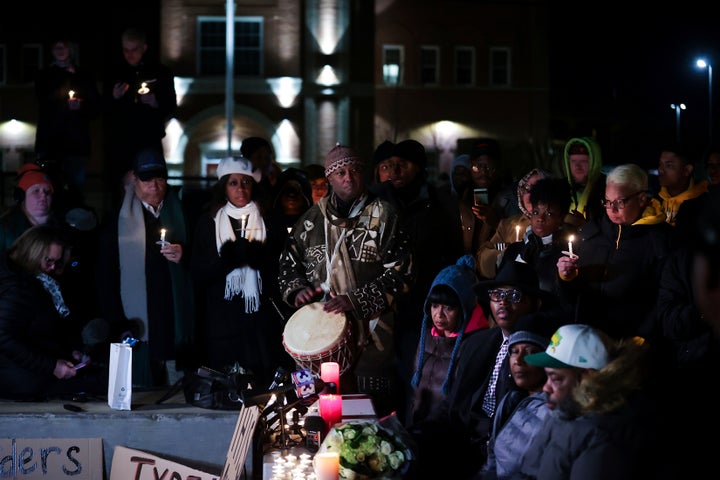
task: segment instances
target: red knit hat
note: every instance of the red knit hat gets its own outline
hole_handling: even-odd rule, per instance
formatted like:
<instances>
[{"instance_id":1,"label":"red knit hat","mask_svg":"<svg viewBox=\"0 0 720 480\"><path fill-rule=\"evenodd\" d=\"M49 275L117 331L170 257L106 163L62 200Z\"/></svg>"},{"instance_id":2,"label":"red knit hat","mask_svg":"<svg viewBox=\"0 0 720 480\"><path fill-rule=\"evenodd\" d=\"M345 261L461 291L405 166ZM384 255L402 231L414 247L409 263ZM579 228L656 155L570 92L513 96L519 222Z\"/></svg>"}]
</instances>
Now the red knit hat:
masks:
<instances>
[{"instance_id":1,"label":"red knit hat","mask_svg":"<svg viewBox=\"0 0 720 480\"><path fill-rule=\"evenodd\" d=\"M52 193L54 189L47 175L39 165L31 163L29 163L22 166L17 173L17 186L24 191L26 191L32 186L38 184L46 184Z\"/></svg>"}]
</instances>

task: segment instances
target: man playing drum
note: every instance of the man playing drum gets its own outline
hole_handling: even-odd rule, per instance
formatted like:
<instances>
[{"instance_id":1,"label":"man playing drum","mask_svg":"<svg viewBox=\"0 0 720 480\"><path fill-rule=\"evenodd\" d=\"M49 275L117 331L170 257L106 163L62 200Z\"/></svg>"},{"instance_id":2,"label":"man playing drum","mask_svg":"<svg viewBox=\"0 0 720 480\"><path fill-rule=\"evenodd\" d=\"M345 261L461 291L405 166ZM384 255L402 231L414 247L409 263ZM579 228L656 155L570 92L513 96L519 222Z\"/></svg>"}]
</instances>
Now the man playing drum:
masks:
<instances>
[{"instance_id":1,"label":"man playing drum","mask_svg":"<svg viewBox=\"0 0 720 480\"><path fill-rule=\"evenodd\" d=\"M383 416L398 408L396 402L399 385L396 376L396 357L394 347L394 319L391 307L398 297L407 292L411 281L411 257L407 247L407 237L399 228L397 211L388 203L369 192L363 178L363 160L350 148L338 144L326 155L325 170L331 193L305 212L294 225L285 249L280 258L280 289L284 301L296 308L315 302L322 302L324 312L345 315L351 323L356 347L355 357L341 380L341 393L365 393L372 397L377 415Z\"/></svg>"}]
</instances>

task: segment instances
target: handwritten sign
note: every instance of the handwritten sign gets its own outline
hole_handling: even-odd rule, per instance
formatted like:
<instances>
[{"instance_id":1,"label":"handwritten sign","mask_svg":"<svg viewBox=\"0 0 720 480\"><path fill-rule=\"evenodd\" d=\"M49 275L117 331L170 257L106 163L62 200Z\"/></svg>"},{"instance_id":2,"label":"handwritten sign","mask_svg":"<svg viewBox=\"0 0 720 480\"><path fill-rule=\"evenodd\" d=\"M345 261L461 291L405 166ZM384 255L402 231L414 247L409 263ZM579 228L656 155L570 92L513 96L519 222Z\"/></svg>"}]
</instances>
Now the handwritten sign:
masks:
<instances>
[{"instance_id":1,"label":"handwritten sign","mask_svg":"<svg viewBox=\"0 0 720 480\"><path fill-rule=\"evenodd\" d=\"M42 438L38 439L6 438L0 440L0 478L25 479L31 480L38 479L46 479L60 480L64 479L81 480L104 480L102 438L68 439Z\"/></svg>"},{"instance_id":2,"label":"handwritten sign","mask_svg":"<svg viewBox=\"0 0 720 480\"><path fill-rule=\"evenodd\" d=\"M114 450L110 475L110 480L156 480L161 479L184 480L218 480L218 477L148 453L117 445Z\"/></svg>"}]
</instances>

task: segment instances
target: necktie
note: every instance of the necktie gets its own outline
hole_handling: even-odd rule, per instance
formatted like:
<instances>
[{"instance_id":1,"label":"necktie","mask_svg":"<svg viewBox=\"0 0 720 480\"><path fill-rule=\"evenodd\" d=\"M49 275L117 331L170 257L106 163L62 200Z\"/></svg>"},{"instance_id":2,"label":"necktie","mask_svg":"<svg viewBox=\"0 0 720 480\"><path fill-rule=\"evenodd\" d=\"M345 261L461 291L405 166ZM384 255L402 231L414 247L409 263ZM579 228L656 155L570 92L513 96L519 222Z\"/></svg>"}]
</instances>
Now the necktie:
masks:
<instances>
[{"instance_id":1,"label":"necktie","mask_svg":"<svg viewBox=\"0 0 720 480\"><path fill-rule=\"evenodd\" d=\"M495 363L487 390L483 402L482 408L489 417L492 417L495 411L496 401L495 395L496 385L500 370L508 350L508 339L505 338L497 355Z\"/></svg>"}]
</instances>

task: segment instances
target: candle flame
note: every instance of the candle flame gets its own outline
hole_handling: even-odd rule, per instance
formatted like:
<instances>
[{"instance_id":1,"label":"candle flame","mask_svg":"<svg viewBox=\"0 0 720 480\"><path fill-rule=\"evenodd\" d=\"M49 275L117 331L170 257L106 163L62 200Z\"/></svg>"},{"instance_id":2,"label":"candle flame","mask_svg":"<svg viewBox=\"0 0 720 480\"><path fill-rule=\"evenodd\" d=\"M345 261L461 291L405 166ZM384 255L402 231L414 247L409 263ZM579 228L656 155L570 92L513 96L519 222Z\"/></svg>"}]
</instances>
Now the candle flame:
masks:
<instances>
[{"instance_id":1,"label":"candle flame","mask_svg":"<svg viewBox=\"0 0 720 480\"><path fill-rule=\"evenodd\" d=\"M69 95L69 99L73 99L75 94L75 91L71 90L69 90L68 95Z\"/></svg>"},{"instance_id":2,"label":"candle flame","mask_svg":"<svg viewBox=\"0 0 720 480\"><path fill-rule=\"evenodd\" d=\"M574 240L574 235L570 235L569 239L569 243L570 242L572 243Z\"/></svg>"}]
</instances>

